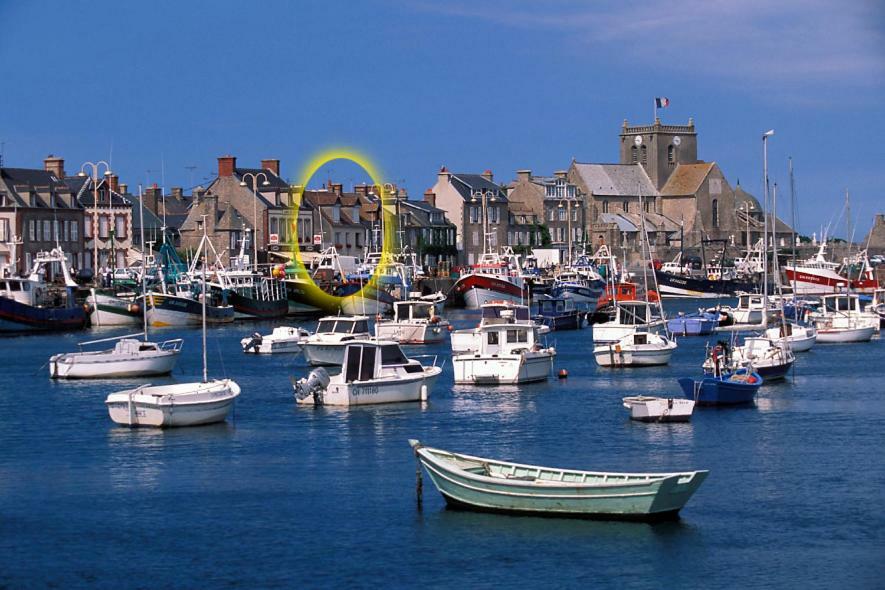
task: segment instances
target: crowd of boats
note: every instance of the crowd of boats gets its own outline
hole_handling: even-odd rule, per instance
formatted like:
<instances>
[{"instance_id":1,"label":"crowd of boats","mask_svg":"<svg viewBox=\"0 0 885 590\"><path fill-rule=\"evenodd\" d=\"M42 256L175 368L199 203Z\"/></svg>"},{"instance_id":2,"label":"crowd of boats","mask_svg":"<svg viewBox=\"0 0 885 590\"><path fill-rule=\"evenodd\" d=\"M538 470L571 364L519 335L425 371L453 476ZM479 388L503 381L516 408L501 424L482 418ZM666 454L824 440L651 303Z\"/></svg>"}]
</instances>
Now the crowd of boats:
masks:
<instances>
[{"instance_id":1,"label":"crowd of boats","mask_svg":"<svg viewBox=\"0 0 885 590\"><path fill-rule=\"evenodd\" d=\"M678 273L670 265L656 270L650 260L630 274L604 246L592 256L580 255L551 275L509 251L486 253L477 264L463 271L449 292L423 295L409 289L420 272L401 258L382 264L379 256L347 274L333 249L310 271L296 265L277 265L260 272L242 251L226 269L206 239L188 265L166 244L119 285L109 279L102 288L91 288L84 304L76 304L77 284L70 278L61 249L38 255L28 277L4 277L0 301L2 328L75 328L89 316L96 326L140 326L140 333L83 342L79 351L53 354L47 363L53 379L144 378L172 373L184 343L179 339L152 341L150 331L159 327L198 324L202 328L203 375L200 382L148 385L108 393L104 404L113 423L129 427L182 427L225 421L242 391L235 379L209 379L206 345L206 325L248 317L276 320L278 324L270 333L245 335L240 342L244 355L302 354L312 371L291 381L297 405L353 406L427 401L444 370L438 356L413 354L415 345L450 343L453 383L482 386L517 385L544 381L552 377L557 350L547 342L549 333L592 327L593 358L600 367L621 368L668 365L681 337L710 336L717 342L707 346L696 373L677 380L682 394L627 396L620 401L633 420L648 422L690 421L696 405L750 405L765 382L788 378L797 355L823 343L868 343L885 323L885 291L860 279L819 285L817 294L798 288L802 274L792 274L792 289L771 280L764 256L758 292L731 292L733 277L707 275L706 281L722 283L718 301L691 314L666 315L667 291L660 277ZM706 471L663 474L586 472L517 464L432 449L412 440L416 457L449 503L484 510L649 518L675 515L707 476ZM291 311L325 311L298 291L310 281L322 285L324 269L336 283L337 306L318 319L313 332L282 319ZM457 330L445 317L445 303L480 309L478 325ZM46 278L51 267L61 276L54 289ZM114 347L96 351L88 347L113 341ZM736 305L724 305L723 298L735 294Z\"/></svg>"}]
</instances>

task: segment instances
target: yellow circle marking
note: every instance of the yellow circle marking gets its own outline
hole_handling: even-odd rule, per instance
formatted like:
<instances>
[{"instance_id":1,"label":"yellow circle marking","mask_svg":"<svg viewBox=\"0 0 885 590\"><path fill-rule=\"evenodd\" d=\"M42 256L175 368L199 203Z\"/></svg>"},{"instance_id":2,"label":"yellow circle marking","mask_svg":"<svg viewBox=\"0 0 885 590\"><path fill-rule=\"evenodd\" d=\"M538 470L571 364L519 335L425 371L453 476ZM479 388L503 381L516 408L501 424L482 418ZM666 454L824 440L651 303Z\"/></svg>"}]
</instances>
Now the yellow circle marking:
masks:
<instances>
[{"instance_id":1,"label":"yellow circle marking","mask_svg":"<svg viewBox=\"0 0 885 590\"><path fill-rule=\"evenodd\" d=\"M386 208L382 205L392 197L383 183L377 168L367 157L352 150L338 149L330 149L317 155L309 161L302 173L302 182L293 188L293 221L297 220L303 192L311 179L320 168L330 161L341 159L350 161L361 167L369 176L374 185L381 190L380 200L384 229L382 239L381 266L386 265L392 258L391 250L395 241L398 220L390 208ZM361 296L367 288L376 289L378 277L374 271L369 281L356 293L345 297L334 296L322 290L308 273L302 257L297 234L297 223L292 223L293 230L292 234L296 272L298 276L307 278L308 282L305 286L306 294L310 304L327 311L337 311L344 299ZM322 211L319 216L322 231Z\"/></svg>"}]
</instances>

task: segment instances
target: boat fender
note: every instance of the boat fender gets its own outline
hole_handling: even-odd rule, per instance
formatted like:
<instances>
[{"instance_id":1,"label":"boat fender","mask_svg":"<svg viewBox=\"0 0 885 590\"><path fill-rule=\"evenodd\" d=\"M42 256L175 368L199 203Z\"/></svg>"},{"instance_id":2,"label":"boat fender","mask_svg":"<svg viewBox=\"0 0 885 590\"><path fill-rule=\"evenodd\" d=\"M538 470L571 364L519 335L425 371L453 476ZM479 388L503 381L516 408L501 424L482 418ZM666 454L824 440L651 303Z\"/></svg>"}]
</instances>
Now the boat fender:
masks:
<instances>
[{"instance_id":1,"label":"boat fender","mask_svg":"<svg viewBox=\"0 0 885 590\"><path fill-rule=\"evenodd\" d=\"M747 383L754 384L757 382L755 376L751 375L747 377Z\"/></svg>"},{"instance_id":2,"label":"boat fender","mask_svg":"<svg viewBox=\"0 0 885 590\"><path fill-rule=\"evenodd\" d=\"M128 309L129 313L135 314L140 312L140 306L137 304L133 303L128 305Z\"/></svg>"},{"instance_id":3,"label":"boat fender","mask_svg":"<svg viewBox=\"0 0 885 590\"><path fill-rule=\"evenodd\" d=\"M84 311L86 314L90 314L94 311L94 307L92 305L88 303L84 303L83 306Z\"/></svg>"},{"instance_id":4,"label":"boat fender","mask_svg":"<svg viewBox=\"0 0 885 590\"><path fill-rule=\"evenodd\" d=\"M615 352L617 353L621 353L622 351L620 344L616 344L615 347Z\"/></svg>"}]
</instances>

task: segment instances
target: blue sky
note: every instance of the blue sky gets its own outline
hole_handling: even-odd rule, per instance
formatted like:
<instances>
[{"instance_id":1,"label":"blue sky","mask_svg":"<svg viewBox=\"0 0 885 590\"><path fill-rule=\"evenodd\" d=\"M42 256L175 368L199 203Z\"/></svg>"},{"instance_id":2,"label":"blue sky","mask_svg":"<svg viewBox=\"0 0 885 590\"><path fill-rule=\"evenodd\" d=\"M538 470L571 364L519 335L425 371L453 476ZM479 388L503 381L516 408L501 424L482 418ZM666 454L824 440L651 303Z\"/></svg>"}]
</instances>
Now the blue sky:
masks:
<instances>
[{"instance_id":1,"label":"blue sky","mask_svg":"<svg viewBox=\"0 0 885 590\"><path fill-rule=\"evenodd\" d=\"M308 158L323 148L345 145L371 155L389 181L404 183L415 199L433 183L440 164L457 171L493 170L497 180L510 180L521 167L548 175L571 161L614 162L621 122L649 123L654 96L669 96L672 107L659 112L665 123L683 123L693 116L699 132L699 158L719 162L730 182L761 195L761 132L774 127L769 156L772 178L787 186L786 157L794 158L800 206L800 228L809 234L839 217L846 187L852 195L852 216L865 234L876 212L885 212L885 6L882 2L760 1L581 2L573 0L490 2L414 2L395 0L368 2L20 2L0 1L0 65L5 76L0 98L0 136L7 166L36 167L49 152L64 157L71 171L84 161L109 158L125 183L160 182L163 167L166 186L199 184L216 171L216 156L232 152L245 167L269 157L282 159L283 175L294 181ZM362 174L341 164L328 171L346 183L363 181Z\"/></svg>"}]
</instances>

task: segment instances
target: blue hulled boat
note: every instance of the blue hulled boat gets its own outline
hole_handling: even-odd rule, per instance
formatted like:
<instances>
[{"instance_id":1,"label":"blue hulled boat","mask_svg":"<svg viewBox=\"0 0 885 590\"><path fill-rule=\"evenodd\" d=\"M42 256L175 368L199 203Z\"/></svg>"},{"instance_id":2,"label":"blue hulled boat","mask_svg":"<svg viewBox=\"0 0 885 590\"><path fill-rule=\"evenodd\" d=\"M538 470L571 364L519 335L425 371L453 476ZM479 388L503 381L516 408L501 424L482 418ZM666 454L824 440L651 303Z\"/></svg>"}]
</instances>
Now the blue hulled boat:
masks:
<instances>
[{"instance_id":1,"label":"blue hulled boat","mask_svg":"<svg viewBox=\"0 0 885 590\"><path fill-rule=\"evenodd\" d=\"M573 301L569 299L542 295L537 298L539 309L536 318L538 322L549 327L551 331L560 330L568 330L581 329L583 326L583 320L584 312L577 310Z\"/></svg>"},{"instance_id":2,"label":"blue hulled boat","mask_svg":"<svg viewBox=\"0 0 885 590\"><path fill-rule=\"evenodd\" d=\"M688 314L680 313L678 317L672 318L667 321L668 331L673 334L686 336L710 335L719 324L719 317L715 314L704 312Z\"/></svg>"},{"instance_id":3,"label":"blue hulled boat","mask_svg":"<svg viewBox=\"0 0 885 590\"><path fill-rule=\"evenodd\" d=\"M743 369L731 373L727 373L716 376L708 375L700 379L688 378L682 378L678 380L686 398L694 400L700 405L737 405L753 403L756 395L763 382L762 378L758 373Z\"/></svg>"}]
</instances>

